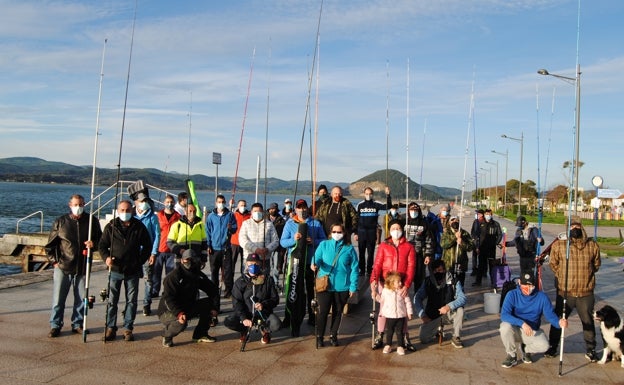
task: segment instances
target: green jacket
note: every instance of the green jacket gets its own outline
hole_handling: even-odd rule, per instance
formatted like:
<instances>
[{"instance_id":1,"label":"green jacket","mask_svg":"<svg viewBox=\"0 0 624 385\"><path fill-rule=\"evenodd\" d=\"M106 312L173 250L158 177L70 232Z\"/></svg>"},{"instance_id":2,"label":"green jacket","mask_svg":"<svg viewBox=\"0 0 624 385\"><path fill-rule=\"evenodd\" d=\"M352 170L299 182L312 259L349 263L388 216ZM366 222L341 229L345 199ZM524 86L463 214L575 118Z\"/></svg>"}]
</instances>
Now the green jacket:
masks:
<instances>
[{"instance_id":1,"label":"green jacket","mask_svg":"<svg viewBox=\"0 0 624 385\"><path fill-rule=\"evenodd\" d=\"M352 203L347 198L342 198L340 202L339 208L342 219L342 222L349 234L357 234L358 220L358 215ZM332 205L336 208L336 202L335 204L331 198L323 202L324 203L317 209L316 218L323 224L326 234L330 234L331 232L330 226L333 224L326 222Z\"/></svg>"},{"instance_id":2,"label":"green jacket","mask_svg":"<svg viewBox=\"0 0 624 385\"><path fill-rule=\"evenodd\" d=\"M445 263L445 265L449 271L457 259L461 271L467 271L468 267L468 259L467 252L474 250L474 242L470 234L465 230L461 228L461 237L462 241L459 247L457 247L457 240L455 232L447 225L441 237L441 246L443 250L442 258ZM458 254L458 250L459 249L459 256Z\"/></svg>"}]
</instances>

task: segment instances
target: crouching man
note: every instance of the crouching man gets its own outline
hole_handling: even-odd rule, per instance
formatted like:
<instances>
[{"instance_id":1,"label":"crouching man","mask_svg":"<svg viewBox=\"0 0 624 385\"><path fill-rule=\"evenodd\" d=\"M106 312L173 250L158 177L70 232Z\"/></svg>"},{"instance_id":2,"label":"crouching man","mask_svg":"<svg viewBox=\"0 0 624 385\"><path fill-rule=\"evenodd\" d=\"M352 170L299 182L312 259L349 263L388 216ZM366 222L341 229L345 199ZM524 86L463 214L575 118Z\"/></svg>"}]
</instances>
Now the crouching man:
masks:
<instances>
[{"instance_id":1,"label":"crouching man","mask_svg":"<svg viewBox=\"0 0 624 385\"><path fill-rule=\"evenodd\" d=\"M168 347L173 346L173 338L185 330L190 319L199 317L198 323L194 330L192 338L197 342L215 342L216 338L209 335L208 331L210 327L216 325L216 319L220 305L219 289L201 270L202 261L193 249L186 249L182 255L181 262L171 273L167 275L163 283L164 289L158 310L159 319L164 324L163 341L163 346ZM198 298L199 290L203 291L208 297Z\"/></svg>"},{"instance_id":2,"label":"crouching man","mask_svg":"<svg viewBox=\"0 0 624 385\"><path fill-rule=\"evenodd\" d=\"M508 292L504 299L501 311L500 335L507 354L506 358L502 363L502 368L511 368L519 362L516 357L517 347L517 342L521 342L522 360L525 364L533 363L532 354L545 352L549 347L548 339L540 328L542 314L550 322L552 326L558 329L567 327L567 320L558 318L547 295L541 291L535 290L534 275L530 272L522 272L519 287Z\"/></svg>"},{"instance_id":3,"label":"crouching man","mask_svg":"<svg viewBox=\"0 0 624 385\"><path fill-rule=\"evenodd\" d=\"M234 314L225 318L224 325L230 329L240 333L240 341L244 342L253 325L260 324L260 330L262 334L262 344L270 344L271 337L270 333L280 329L281 323L279 318L272 312L279 302L279 297L273 277L265 276L265 271L262 267L262 261L258 254L250 254L246 259L245 273L235 281L232 291L233 310Z\"/></svg>"}]
</instances>

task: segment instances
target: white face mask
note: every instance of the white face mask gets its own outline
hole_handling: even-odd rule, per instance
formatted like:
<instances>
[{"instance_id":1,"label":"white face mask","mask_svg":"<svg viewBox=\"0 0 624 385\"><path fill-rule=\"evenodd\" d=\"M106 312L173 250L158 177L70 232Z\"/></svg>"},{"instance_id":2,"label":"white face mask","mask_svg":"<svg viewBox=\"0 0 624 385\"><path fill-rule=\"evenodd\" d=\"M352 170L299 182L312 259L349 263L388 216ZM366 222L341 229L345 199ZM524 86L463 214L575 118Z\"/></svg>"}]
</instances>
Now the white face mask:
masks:
<instances>
[{"instance_id":1,"label":"white face mask","mask_svg":"<svg viewBox=\"0 0 624 385\"><path fill-rule=\"evenodd\" d=\"M289 211L290 209L291 211L292 205L290 203L286 203L285 206L285 210Z\"/></svg>"},{"instance_id":2,"label":"white face mask","mask_svg":"<svg viewBox=\"0 0 624 385\"><path fill-rule=\"evenodd\" d=\"M447 211L441 211L440 214L442 217L446 217L448 213Z\"/></svg>"},{"instance_id":3,"label":"white face mask","mask_svg":"<svg viewBox=\"0 0 624 385\"><path fill-rule=\"evenodd\" d=\"M332 233L331 235L333 240L338 241L342 240L343 238L343 233Z\"/></svg>"},{"instance_id":4,"label":"white face mask","mask_svg":"<svg viewBox=\"0 0 624 385\"><path fill-rule=\"evenodd\" d=\"M372 200L372 194L365 194L365 200L368 201Z\"/></svg>"},{"instance_id":5,"label":"white face mask","mask_svg":"<svg viewBox=\"0 0 624 385\"><path fill-rule=\"evenodd\" d=\"M126 222L130 220L132 215L131 213L118 213L118 217L119 217L121 221Z\"/></svg>"},{"instance_id":6,"label":"white face mask","mask_svg":"<svg viewBox=\"0 0 624 385\"><path fill-rule=\"evenodd\" d=\"M410 218L415 219L417 216L417 212L415 211L409 211Z\"/></svg>"},{"instance_id":7,"label":"white face mask","mask_svg":"<svg viewBox=\"0 0 624 385\"><path fill-rule=\"evenodd\" d=\"M489 222L491 220L492 216L490 215L485 215L484 218L485 216L485 220Z\"/></svg>"},{"instance_id":8,"label":"white face mask","mask_svg":"<svg viewBox=\"0 0 624 385\"><path fill-rule=\"evenodd\" d=\"M246 210L246 206L240 206L239 205L238 210L241 214L245 212Z\"/></svg>"},{"instance_id":9,"label":"white face mask","mask_svg":"<svg viewBox=\"0 0 624 385\"><path fill-rule=\"evenodd\" d=\"M223 203L217 203L216 206L218 210L223 210L225 208L225 204Z\"/></svg>"},{"instance_id":10,"label":"white face mask","mask_svg":"<svg viewBox=\"0 0 624 385\"><path fill-rule=\"evenodd\" d=\"M142 211L147 211L149 208L149 203L144 201L145 202L141 202L138 204L138 208Z\"/></svg>"},{"instance_id":11,"label":"white face mask","mask_svg":"<svg viewBox=\"0 0 624 385\"><path fill-rule=\"evenodd\" d=\"M84 211L84 207L80 206L71 206L70 208L73 215L76 216L80 216Z\"/></svg>"},{"instance_id":12,"label":"white face mask","mask_svg":"<svg viewBox=\"0 0 624 385\"><path fill-rule=\"evenodd\" d=\"M395 209L391 209L390 212L391 215L394 216L396 215L396 211Z\"/></svg>"},{"instance_id":13,"label":"white face mask","mask_svg":"<svg viewBox=\"0 0 624 385\"><path fill-rule=\"evenodd\" d=\"M394 240L401 238L402 234L403 234L401 230L391 230L390 232L392 239L396 239Z\"/></svg>"},{"instance_id":14,"label":"white face mask","mask_svg":"<svg viewBox=\"0 0 624 385\"><path fill-rule=\"evenodd\" d=\"M256 212L252 212L252 216L253 220L258 221L262 220L263 216L263 213L259 211L254 211Z\"/></svg>"}]
</instances>

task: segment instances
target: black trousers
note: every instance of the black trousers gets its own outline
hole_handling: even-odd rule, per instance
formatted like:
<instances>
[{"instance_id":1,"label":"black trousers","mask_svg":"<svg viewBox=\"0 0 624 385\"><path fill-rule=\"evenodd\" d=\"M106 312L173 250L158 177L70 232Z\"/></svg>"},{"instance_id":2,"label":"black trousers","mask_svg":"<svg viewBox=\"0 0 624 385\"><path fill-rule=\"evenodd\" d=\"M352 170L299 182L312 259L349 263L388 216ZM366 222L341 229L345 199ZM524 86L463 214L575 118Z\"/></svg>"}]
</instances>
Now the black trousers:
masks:
<instances>
[{"instance_id":1,"label":"black trousers","mask_svg":"<svg viewBox=\"0 0 624 385\"><path fill-rule=\"evenodd\" d=\"M372 271L374 258L374 252L376 244L377 236L377 232L375 228L370 229L358 229L358 241L359 263L359 269L361 274L368 273L369 275Z\"/></svg>"},{"instance_id":2,"label":"black trousers","mask_svg":"<svg viewBox=\"0 0 624 385\"><path fill-rule=\"evenodd\" d=\"M211 279L215 285L219 286L220 272L221 268L223 271L223 278L226 293L231 293L234 280L234 271L232 261L232 254L230 248L223 250L214 250L212 254L209 255L211 274Z\"/></svg>"},{"instance_id":3,"label":"black trousers","mask_svg":"<svg viewBox=\"0 0 624 385\"><path fill-rule=\"evenodd\" d=\"M568 296L565 308L566 317L568 319L573 309L576 309L582 324L583 331L583 335L587 350L595 350L596 344L596 335L593 315L594 301L595 303L594 293L583 297L576 297ZM556 349L560 341L562 330L557 328L555 328L551 324L549 334L549 345ZM555 313L560 317L562 316L564 308L563 303L564 298L558 294L556 295Z\"/></svg>"},{"instance_id":4,"label":"black trousers","mask_svg":"<svg viewBox=\"0 0 624 385\"><path fill-rule=\"evenodd\" d=\"M177 315L167 311L159 316L159 320L163 323L164 327L163 337L167 338L171 338L176 336L182 332L187 328L189 319L199 317L198 323L193 332L193 339L198 339L208 334L209 327L210 328L212 304L209 298L205 297L195 302L192 308L185 311L187 318L186 322L183 324L179 323L177 319Z\"/></svg>"},{"instance_id":5,"label":"black trousers","mask_svg":"<svg viewBox=\"0 0 624 385\"><path fill-rule=\"evenodd\" d=\"M488 248L480 248L478 258L479 264L476 278L476 282L481 283L483 277L487 277L488 268L495 259L496 255L496 246Z\"/></svg>"},{"instance_id":6,"label":"black trousers","mask_svg":"<svg viewBox=\"0 0 624 385\"><path fill-rule=\"evenodd\" d=\"M386 341L385 344L391 346L394 334L396 331L397 337L398 346L404 347L404 335L403 331L405 324L406 318L386 318L386 323L384 333Z\"/></svg>"},{"instance_id":7,"label":"black trousers","mask_svg":"<svg viewBox=\"0 0 624 385\"><path fill-rule=\"evenodd\" d=\"M317 336L321 337L324 336L327 323L328 314L331 308L332 313L332 317L330 325L330 334L333 336L337 336L341 321L344 308L349 298L349 292L347 291L336 292L330 291L317 293L317 300L319 307L319 313L316 320Z\"/></svg>"}]
</instances>

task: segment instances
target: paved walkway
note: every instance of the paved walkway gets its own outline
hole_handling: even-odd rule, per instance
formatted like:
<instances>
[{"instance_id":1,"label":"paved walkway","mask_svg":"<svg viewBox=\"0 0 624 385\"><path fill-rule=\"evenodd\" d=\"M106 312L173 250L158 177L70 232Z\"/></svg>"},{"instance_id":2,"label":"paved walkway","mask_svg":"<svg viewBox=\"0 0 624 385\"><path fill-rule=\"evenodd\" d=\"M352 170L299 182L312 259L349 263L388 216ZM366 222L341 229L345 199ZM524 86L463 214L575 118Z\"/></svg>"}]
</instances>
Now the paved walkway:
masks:
<instances>
[{"instance_id":1,"label":"paved walkway","mask_svg":"<svg viewBox=\"0 0 624 385\"><path fill-rule=\"evenodd\" d=\"M161 347L160 325L156 317L137 316L135 328L136 341L128 344L120 339L104 344L102 340L105 303L97 302L89 314L89 327L92 331L86 344L66 327L58 339L47 338L52 284L50 280L0 290L0 383L7 384L253 384L477 384L624 384L624 371L618 363L612 362L602 365L588 363L584 357L585 350L580 322L574 313L570 319L570 327L566 332L563 377L558 377L558 358L547 359L540 354L532 365L522 364L510 369L503 369L500 364L505 355L498 333L499 318L497 314L486 314L483 310L483 293L490 291L486 288L474 289L468 276L466 289L468 297L463 335L465 349L455 349L451 346L449 333L442 345L417 345L419 351L402 356L370 350L371 326L367 318L371 307L370 298L364 294L360 303L351 307L341 326L341 346L316 349L311 329L304 324L301 338L290 338L286 329L275 333L271 345L262 345L255 334L244 353L239 352L238 336L220 325L210 331L219 340L212 344L196 344L191 341L191 331L187 330L175 339L176 346L169 349ZM612 259L605 259L597 277L598 307L605 303L613 305L624 315L624 294L622 266ZM100 289L106 286L106 272L98 271L93 274L91 292L97 295ZM552 272L546 266L544 283L547 293L553 299ZM515 251L510 251L509 262L515 274L519 271ZM410 321L410 334L417 337L419 321ZM546 243L559 231L545 232ZM283 302L278 309L278 314L283 316ZM223 310L232 309L228 302ZM512 223L502 223L511 229Z\"/></svg>"}]
</instances>

